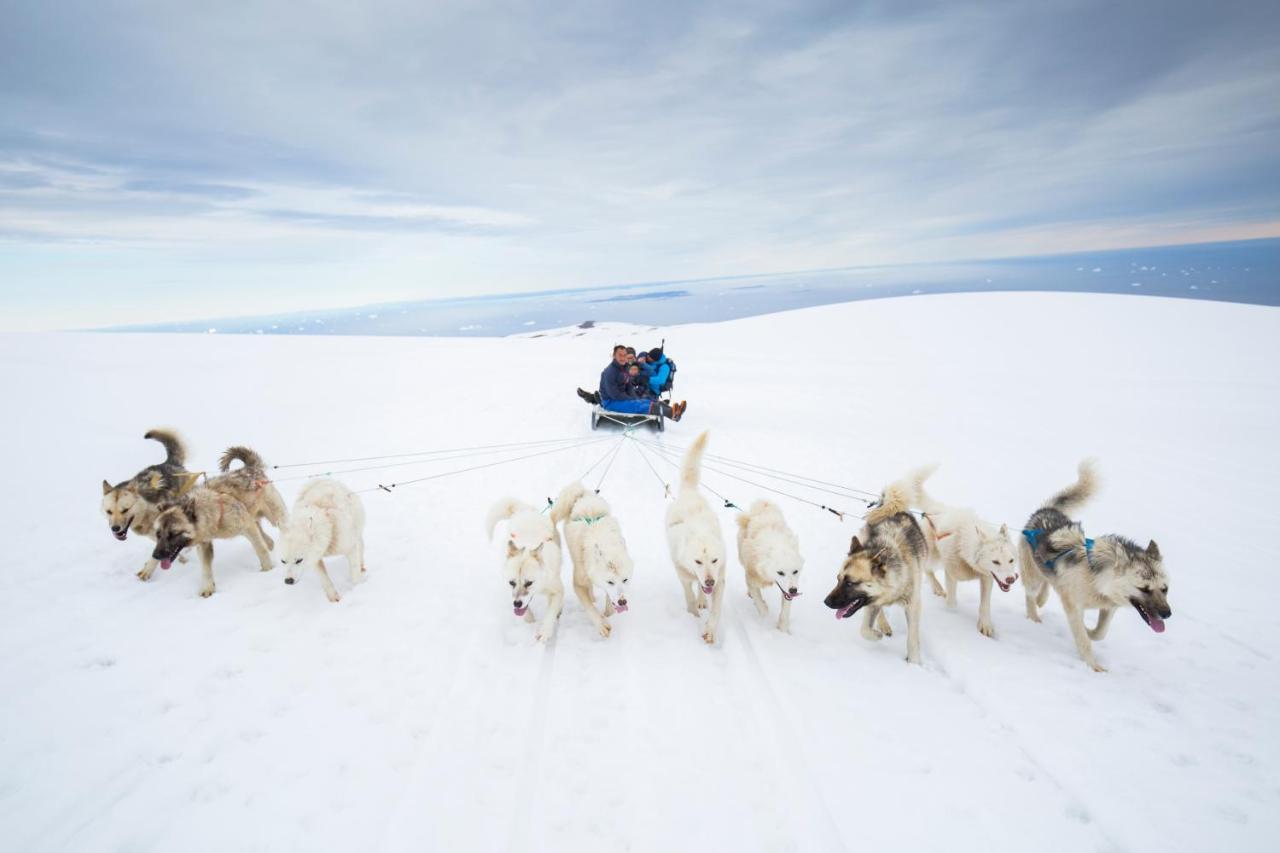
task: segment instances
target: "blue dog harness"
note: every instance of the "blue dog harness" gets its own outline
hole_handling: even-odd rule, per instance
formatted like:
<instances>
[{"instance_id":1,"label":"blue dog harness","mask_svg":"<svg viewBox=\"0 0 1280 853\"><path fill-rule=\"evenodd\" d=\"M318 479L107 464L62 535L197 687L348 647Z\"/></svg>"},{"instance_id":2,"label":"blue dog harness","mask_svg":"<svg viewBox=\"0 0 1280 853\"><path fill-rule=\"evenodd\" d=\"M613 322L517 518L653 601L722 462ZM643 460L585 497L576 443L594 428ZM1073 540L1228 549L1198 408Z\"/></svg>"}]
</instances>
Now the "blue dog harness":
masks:
<instances>
[{"instance_id":1,"label":"blue dog harness","mask_svg":"<svg viewBox=\"0 0 1280 853\"><path fill-rule=\"evenodd\" d=\"M1021 532L1033 550L1036 549L1039 538L1045 531L1041 529L1024 529ZM1055 570L1056 561L1068 553L1070 549L1061 552L1044 561L1045 567L1051 571ZM1085 542L1086 554L1090 553L1093 549L1094 545L1094 540L1086 537Z\"/></svg>"}]
</instances>

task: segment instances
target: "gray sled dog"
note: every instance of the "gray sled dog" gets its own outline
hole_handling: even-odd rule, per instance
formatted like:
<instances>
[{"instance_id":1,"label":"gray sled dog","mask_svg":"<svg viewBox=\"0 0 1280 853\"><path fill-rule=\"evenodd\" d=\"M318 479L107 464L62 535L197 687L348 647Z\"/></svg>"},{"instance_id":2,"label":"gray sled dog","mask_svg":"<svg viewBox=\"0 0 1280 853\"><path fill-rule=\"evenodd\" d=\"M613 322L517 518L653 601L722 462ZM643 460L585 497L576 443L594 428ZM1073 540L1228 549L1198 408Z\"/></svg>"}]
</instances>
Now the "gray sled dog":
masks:
<instances>
[{"instance_id":1,"label":"gray sled dog","mask_svg":"<svg viewBox=\"0 0 1280 853\"><path fill-rule=\"evenodd\" d=\"M269 550L254 513L236 498L202 484L166 506L160 513L155 524L156 546L152 555L162 569L168 569L172 562L186 547L198 548L202 566L201 596L207 598L215 592L212 564L214 540L243 536L249 539L259 559L262 572L272 569Z\"/></svg>"},{"instance_id":2,"label":"gray sled dog","mask_svg":"<svg viewBox=\"0 0 1280 853\"><path fill-rule=\"evenodd\" d=\"M365 513L361 499L343 484L333 479L320 479L308 483L299 494L281 537L280 562L286 567L285 584L294 584L298 569L306 564L316 568L326 595L331 602L338 602L340 597L329 576L323 558L336 555L345 556L353 586L366 577L363 536Z\"/></svg>"},{"instance_id":3,"label":"gray sled dog","mask_svg":"<svg viewBox=\"0 0 1280 853\"><path fill-rule=\"evenodd\" d=\"M1094 540L1087 539L1080 524L1065 515L1092 497L1099 486L1094 460L1086 459L1079 464L1077 482L1056 494L1028 519L1018 551L1026 599L1026 616L1036 622L1041 621L1037 608L1045 605L1050 585L1058 593L1080 657L1096 672L1106 671L1094 657L1091 641L1104 639L1116 609L1131 605L1152 630L1161 634L1171 613L1167 598L1168 580L1157 543L1153 540L1144 548L1123 537L1109 533ZM1085 627L1084 610L1099 609L1098 621L1092 630Z\"/></svg>"},{"instance_id":4,"label":"gray sled dog","mask_svg":"<svg viewBox=\"0 0 1280 853\"><path fill-rule=\"evenodd\" d=\"M864 528L852 538L850 549L838 574L836 585L823 602L836 612L836 619L846 619L866 607L861 633L867 640L878 640L887 632L883 608L896 604L903 605L907 618L907 662L921 663L919 640L922 605L921 587L923 574L929 558L929 547L925 533L909 511L933 468L928 466L885 488L880 501L866 516Z\"/></svg>"},{"instance_id":5,"label":"gray sled dog","mask_svg":"<svg viewBox=\"0 0 1280 853\"><path fill-rule=\"evenodd\" d=\"M679 493L666 513L666 527L669 550L686 602L687 611L696 617L710 604L708 618L702 632L702 639L709 644L715 644L721 613L725 582L725 547L718 518L699 490L701 461L709 435L704 431L688 449L682 464L682 477Z\"/></svg>"},{"instance_id":6,"label":"gray sled dog","mask_svg":"<svg viewBox=\"0 0 1280 853\"><path fill-rule=\"evenodd\" d=\"M946 597L946 607L954 610L957 605L957 584L977 579L980 585L978 631L986 637L995 637L995 630L991 615L992 587L998 585L1002 592L1008 592L1017 579L1016 553L1006 525L997 526L980 518L973 509L945 505L933 499L921 489L917 497L919 506L924 512L924 527L932 561L941 563L945 574L946 586L945 593L930 567L925 571L935 594Z\"/></svg>"},{"instance_id":7,"label":"gray sled dog","mask_svg":"<svg viewBox=\"0 0 1280 853\"><path fill-rule=\"evenodd\" d=\"M508 531L503 563L503 575L511 590L513 613L530 624L536 621L529 606L534 595L544 595L549 606L534 636L539 643L550 640L554 635L563 606L564 591L561 575L561 541L555 526L547 515L514 498L504 498L491 507L486 520L486 532L491 541L498 522L508 520Z\"/></svg>"},{"instance_id":8,"label":"gray sled dog","mask_svg":"<svg viewBox=\"0 0 1280 853\"><path fill-rule=\"evenodd\" d=\"M756 500L747 512L739 514L737 518L738 530L737 542L739 559L744 568L749 595L761 617L768 614L768 606L762 595L762 590L776 585L781 594L780 614L777 626L779 630L790 633L790 613L792 600L799 594L798 583L804 560L800 553L798 539L788 526L780 509L768 500Z\"/></svg>"},{"instance_id":9,"label":"gray sled dog","mask_svg":"<svg viewBox=\"0 0 1280 853\"><path fill-rule=\"evenodd\" d=\"M606 501L577 482L562 489L551 511L552 522L563 524L564 535L573 566L573 589L584 609L602 637L610 637L611 627L608 616L628 611L627 593L633 566L620 525ZM596 607L594 597L597 587L604 595L603 615Z\"/></svg>"},{"instance_id":10,"label":"gray sled dog","mask_svg":"<svg viewBox=\"0 0 1280 853\"><path fill-rule=\"evenodd\" d=\"M193 485L199 474L187 471L184 467L188 450L180 436L174 430L155 428L145 433L144 438L157 441L166 449L166 459L162 462L145 468L130 479L114 485L104 479L101 507L107 518L112 535L119 541L125 541L129 533L133 532L154 540L154 525L163 503L178 497ZM157 561L149 558L137 575L145 581L156 569Z\"/></svg>"}]
</instances>

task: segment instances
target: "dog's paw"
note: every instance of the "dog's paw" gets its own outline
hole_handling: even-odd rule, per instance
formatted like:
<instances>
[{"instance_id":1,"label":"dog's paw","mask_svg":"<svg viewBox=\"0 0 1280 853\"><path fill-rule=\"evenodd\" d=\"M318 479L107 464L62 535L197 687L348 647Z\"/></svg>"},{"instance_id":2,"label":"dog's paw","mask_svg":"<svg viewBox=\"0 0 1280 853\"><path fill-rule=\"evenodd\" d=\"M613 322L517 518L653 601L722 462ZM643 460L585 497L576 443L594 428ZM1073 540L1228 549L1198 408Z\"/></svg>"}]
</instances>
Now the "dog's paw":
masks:
<instances>
[{"instance_id":1,"label":"dog's paw","mask_svg":"<svg viewBox=\"0 0 1280 853\"><path fill-rule=\"evenodd\" d=\"M601 637L608 639L611 633L611 625L607 622L602 622L598 629Z\"/></svg>"},{"instance_id":2,"label":"dog's paw","mask_svg":"<svg viewBox=\"0 0 1280 853\"><path fill-rule=\"evenodd\" d=\"M861 635L867 640L872 641L879 641L886 635L881 631L875 628L863 627L860 631Z\"/></svg>"},{"instance_id":3,"label":"dog's paw","mask_svg":"<svg viewBox=\"0 0 1280 853\"><path fill-rule=\"evenodd\" d=\"M338 603L341 599L340 595L335 591L331 593L326 593L328 600L333 603Z\"/></svg>"},{"instance_id":4,"label":"dog's paw","mask_svg":"<svg viewBox=\"0 0 1280 853\"><path fill-rule=\"evenodd\" d=\"M145 568L140 570L136 573L136 577L141 581L145 582L149 581L153 574L154 573Z\"/></svg>"},{"instance_id":5,"label":"dog's paw","mask_svg":"<svg viewBox=\"0 0 1280 853\"><path fill-rule=\"evenodd\" d=\"M992 623L979 621L977 626L978 630L982 635L993 639L995 635L995 630Z\"/></svg>"},{"instance_id":6,"label":"dog's paw","mask_svg":"<svg viewBox=\"0 0 1280 853\"><path fill-rule=\"evenodd\" d=\"M1092 669L1096 672L1103 673L1108 672L1108 669L1099 663L1095 659L1095 661L1088 662Z\"/></svg>"},{"instance_id":7,"label":"dog's paw","mask_svg":"<svg viewBox=\"0 0 1280 853\"><path fill-rule=\"evenodd\" d=\"M207 598L213 595L216 589L212 586L208 587L202 587L199 594L203 598Z\"/></svg>"},{"instance_id":8,"label":"dog's paw","mask_svg":"<svg viewBox=\"0 0 1280 853\"><path fill-rule=\"evenodd\" d=\"M777 625L777 629L782 632L788 634L792 634L791 629L789 624L781 623L781 622Z\"/></svg>"},{"instance_id":9,"label":"dog's paw","mask_svg":"<svg viewBox=\"0 0 1280 853\"><path fill-rule=\"evenodd\" d=\"M702 633L702 638L704 642L710 645L714 645L716 640L715 633L709 630Z\"/></svg>"},{"instance_id":10,"label":"dog's paw","mask_svg":"<svg viewBox=\"0 0 1280 853\"><path fill-rule=\"evenodd\" d=\"M1031 621L1037 623L1041 623L1042 620L1038 613L1033 613L1029 612L1026 614L1026 618Z\"/></svg>"}]
</instances>

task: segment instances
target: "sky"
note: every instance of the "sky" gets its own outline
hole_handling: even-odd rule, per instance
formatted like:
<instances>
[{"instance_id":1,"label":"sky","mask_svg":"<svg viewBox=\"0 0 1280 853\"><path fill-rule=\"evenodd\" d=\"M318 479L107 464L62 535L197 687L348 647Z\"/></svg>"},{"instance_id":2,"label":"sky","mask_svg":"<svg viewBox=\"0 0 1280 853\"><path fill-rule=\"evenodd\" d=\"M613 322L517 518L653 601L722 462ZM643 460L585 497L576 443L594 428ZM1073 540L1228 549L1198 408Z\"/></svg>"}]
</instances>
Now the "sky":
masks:
<instances>
[{"instance_id":1,"label":"sky","mask_svg":"<svg viewBox=\"0 0 1280 853\"><path fill-rule=\"evenodd\" d=\"M0 331L76 328L610 284L1280 236L1280 3L1023 1L963 3L433 2L153 2L0 0Z\"/></svg>"}]
</instances>

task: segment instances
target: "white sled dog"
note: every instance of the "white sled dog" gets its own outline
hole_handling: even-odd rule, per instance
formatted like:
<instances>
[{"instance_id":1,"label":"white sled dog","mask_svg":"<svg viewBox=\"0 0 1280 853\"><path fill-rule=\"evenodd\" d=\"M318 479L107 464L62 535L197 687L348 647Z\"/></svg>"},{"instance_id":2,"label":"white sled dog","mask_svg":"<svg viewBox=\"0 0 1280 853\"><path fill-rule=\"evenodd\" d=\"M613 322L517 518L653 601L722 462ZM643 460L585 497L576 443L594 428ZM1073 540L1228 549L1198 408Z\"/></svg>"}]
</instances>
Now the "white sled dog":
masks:
<instances>
[{"instance_id":1,"label":"white sled dog","mask_svg":"<svg viewBox=\"0 0 1280 853\"><path fill-rule=\"evenodd\" d=\"M838 574L836 585L823 602L834 611L837 619L846 619L866 607L861 633L867 640L878 640L888 633L883 608L895 604L903 605L907 618L907 662L920 664L919 634L922 608L920 585L929 554L929 547L924 533L910 511L933 467L920 469L886 488L879 503L866 514L864 528L852 538L849 552Z\"/></svg>"},{"instance_id":2,"label":"white sled dog","mask_svg":"<svg viewBox=\"0 0 1280 853\"><path fill-rule=\"evenodd\" d=\"M559 495L551 511L552 523L562 523L566 542L573 565L573 587L576 595L601 636L607 638L611 632L611 625L607 618L615 613L627 612L627 593L633 567L619 523L604 499L586 490L579 481L566 487ZM604 615L596 608L594 597L596 587L604 594Z\"/></svg>"},{"instance_id":3,"label":"white sled dog","mask_svg":"<svg viewBox=\"0 0 1280 853\"><path fill-rule=\"evenodd\" d=\"M347 561L352 584L358 583L366 576L363 535L366 514L361 499L340 482L330 479L320 479L308 483L299 495L284 528L280 550L280 563L286 567L285 584L294 584L299 567L314 566L318 572L326 595L331 602L338 602L340 597L329 576L323 558L327 556L342 555Z\"/></svg>"},{"instance_id":4,"label":"white sled dog","mask_svg":"<svg viewBox=\"0 0 1280 853\"><path fill-rule=\"evenodd\" d=\"M1167 598L1168 580L1157 544L1152 539L1145 548L1122 536L1109 533L1094 540L1086 538L1081 525L1065 514L1093 496L1099 484L1093 459L1080 462L1077 482L1053 496L1028 519L1018 549L1026 598L1026 616L1039 623L1038 607L1045 605L1050 585L1058 593L1080 657L1096 672L1106 671L1093 655L1091 642L1104 639L1115 611L1130 604L1153 631L1161 634L1171 613ZM1083 613L1085 609L1099 609L1099 617L1094 629L1086 629Z\"/></svg>"},{"instance_id":5,"label":"white sled dog","mask_svg":"<svg viewBox=\"0 0 1280 853\"><path fill-rule=\"evenodd\" d=\"M696 617L705 607L710 596L710 612L701 636L707 644L714 644L720 618L725 584L725 548L719 522L712 509L699 490L701 460L708 438L708 432L703 432L688 449L682 464L682 476L679 494L666 513L667 538L671 556L685 598L688 611Z\"/></svg>"},{"instance_id":6,"label":"white sled dog","mask_svg":"<svg viewBox=\"0 0 1280 853\"><path fill-rule=\"evenodd\" d=\"M563 605L564 591L561 576L561 543L556 527L548 516L515 498L505 498L494 504L487 515L486 528L490 541L498 522L508 520L508 532L503 564L503 575L511 590L513 613L532 624L535 620L529 605L534 595L544 595L549 606L535 634L536 641L547 641L554 636Z\"/></svg>"},{"instance_id":7,"label":"white sled dog","mask_svg":"<svg viewBox=\"0 0 1280 853\"><path fill-rule=\"evenodd\" d=\"M946 586L945 593L930 567L925 569L934 593L946 597L946 607L954 610L957 605L956 591L959 582L977 580L980 584L980 602L977 629L984 636L995 637L995 630L991 615L992 586L997 584L1004 593L1017 581L1016 554L1006 525L996 526L980 518L973 509L945 505L933 499L921 488L917 496L918 505L925 513L923 526L933 562L940 562L945 574Z\"/></svg>"},{"instance_id":8,"label":"white sled dog","mask_svg":"<svg viewBox=\"0 0 1280 853\"><path fill-rule=\"evenodd\" d=\"M779 630L790 633L790 609L793 598L800 594L798 589L799 575L803 567L803 559L800 553L798 539L787 525L782 513L776 505L766 500L756 500L747 512L737 516L738 532L737 542L739 559L745 570L748 593L761 617L768 614L768 606L760 592L767 587L777 586L781 594L780 614L777 626Z\"/></svg>"}]
</instances>

